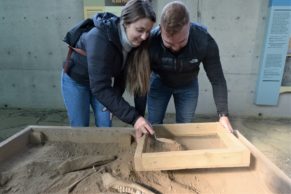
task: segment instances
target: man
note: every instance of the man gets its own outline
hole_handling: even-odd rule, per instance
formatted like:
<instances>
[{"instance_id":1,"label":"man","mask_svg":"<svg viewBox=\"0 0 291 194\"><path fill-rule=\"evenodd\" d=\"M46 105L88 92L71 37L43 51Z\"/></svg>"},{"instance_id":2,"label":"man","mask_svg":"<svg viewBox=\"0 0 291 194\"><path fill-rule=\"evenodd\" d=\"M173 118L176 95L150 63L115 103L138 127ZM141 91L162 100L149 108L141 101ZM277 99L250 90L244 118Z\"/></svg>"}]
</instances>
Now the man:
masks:
<instances>
[{"instance_id":1,"label":"man","mask_svg":"<svg viewBox=\"0 0 291 194\"><path fill-rule=\"evenodd\" d=\"M198 80L199 65L201 61L213 88L213 94L220 123L231 132L233 131L228 118L227 91L226 83L220 61L218 46L206 29L199 25L190 22L188 10L182 2L175 1L167 4L162 11L160 26L156 27L152 32L150 50L150 56L152 72L150 90L148 96L148 107L149 121L153 124L162 124L168 104L171 97L173 94L176 112L176 123L185 123L192 122L194 117L199 93Z\"/></svg>"}]
</instances>

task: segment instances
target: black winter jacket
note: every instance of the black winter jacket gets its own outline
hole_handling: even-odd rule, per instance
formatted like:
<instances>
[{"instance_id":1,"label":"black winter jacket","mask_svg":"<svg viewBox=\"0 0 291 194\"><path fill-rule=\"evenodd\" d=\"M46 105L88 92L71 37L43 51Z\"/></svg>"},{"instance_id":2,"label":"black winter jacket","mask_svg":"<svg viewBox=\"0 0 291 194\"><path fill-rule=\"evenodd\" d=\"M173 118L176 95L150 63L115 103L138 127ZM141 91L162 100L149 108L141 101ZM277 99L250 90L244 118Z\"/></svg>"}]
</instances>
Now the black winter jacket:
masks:
<instances>
[{"instance_id":1,"label":"black winter jacket","mask_svg":"<svg viewBox=\"0 0 291 194\"><path fill-rule=\"evenodd\" d=\"M122 95L125 89L125 71L126 67L122 67L123 62L122 47L119 37L118 27L120 22L120 18L110 13L104 13L100 14L97 14L93 19L95 27L88 32L82 34L75 47L85 50L87 54L87 57L82 56L77 53L73 52L71 59L73 64L68 74L75 80L82 84L89 84L93 95L111 112L120 119L125 122L130 124L134 124L136 120L142 113L140 113L126 101L124 99ZM112 83L114 78L114 84Z\"/></svg>"},{"instance_id":2,"label":"black winter jacket","mask_svg":"<svg viewBox=\"0 0 291 194\"><path fill-rule=\"evenodd\" d=\"M218 47L215 41L206 30L206 29L192 22L190 30L188 44L177 53L173 53L163 45L159 26L152 30L151 37L150 50L151 66L152 70L159 75L163 83L168 86L174 88L185 85L198 76L200 63L202 62L207 75L212 85L214 98L218 113L228 114L227 95L227 87L220 60Z\"/></svg>"}]
</instances>

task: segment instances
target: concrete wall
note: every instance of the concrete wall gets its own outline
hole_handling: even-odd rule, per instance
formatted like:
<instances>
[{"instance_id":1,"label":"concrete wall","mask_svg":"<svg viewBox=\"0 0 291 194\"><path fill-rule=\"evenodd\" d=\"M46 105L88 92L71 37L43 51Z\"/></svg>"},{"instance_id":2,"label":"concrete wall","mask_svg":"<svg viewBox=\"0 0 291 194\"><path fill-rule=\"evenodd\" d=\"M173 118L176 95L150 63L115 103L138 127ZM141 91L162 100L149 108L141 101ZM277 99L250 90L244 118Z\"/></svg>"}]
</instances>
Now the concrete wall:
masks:
<instances>
[{"instance_id":1,"label":"concrete wall","mask_svg":"<svg viewBox=\"0 0 291 194\"><path fill-rule=\"evenodd\" d=\"M49 1L43 0L27 0L23 1L17 0L2 0L0 3L0 62L0 89L1 93L0 98L0 107L7 107L57 108L63 108L63 104L60 91L60 74L62 61L66 52L66 47L62 40L67 29L83 17L82 9L83 5L81 0L64 0L60 1L54 0Z\"/></svg>"},{"instance_id":2,"label":"concrete wall","mask_svg":"<svg viewBox=\"0 0 291 194\"><path fill-rule=\"evenodd\" d=\"M66 54L66 45L61 41L68 29L83 18L83 0L64 0L60 1L54 0L27 0L23 1L17 0L0 0L0 7L0 90L0 107L43 108L64 108L60 88L60 78L61 66ZM261 114L274 117L291 117L291 94L281 95L278 107L259 107L253 104L260 58L268 12L268 0L255 1L251 0L222 0L218 1L208 0L183 0L189 10L193 21L197 21L207 26L209 31L216 40L219 46L222 64L228 84L229 94L229 107L231 114L248 116ZM200 93L197 114L215 114L216 110L212 95L212 90L202 67L199 75L200 85ZM161 9L170 0L152 0L159 18ZM172 101L167 112L175 112ZM125 95L128 100L133 101L129 96Z\"/></svg>"}]
</instances>

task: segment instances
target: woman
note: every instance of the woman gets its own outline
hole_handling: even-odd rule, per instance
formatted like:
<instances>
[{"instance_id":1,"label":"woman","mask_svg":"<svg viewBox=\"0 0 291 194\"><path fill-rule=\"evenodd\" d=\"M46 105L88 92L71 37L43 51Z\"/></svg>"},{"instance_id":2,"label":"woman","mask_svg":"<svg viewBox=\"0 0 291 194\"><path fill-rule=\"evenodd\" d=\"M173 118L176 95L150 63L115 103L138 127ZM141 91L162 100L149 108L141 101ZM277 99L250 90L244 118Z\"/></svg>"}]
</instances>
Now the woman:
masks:
<instances>
[{"instance_id":1,"label":"woman","mask_svg":"<svg viewBox=\"0 0 291 194\"><path fill-rule=\"evenodd\" d=\"M126 123L133 124L138 138L144 133L154 133L153 129L144 117L144 107L132 107L122 96L126 85L131 93L137 96L142 96L146 94L149 86L149 82L150 68L147 49L147 41L151 29L156 20L156 16L149 2L144 0L129 0L122 10L120 18L110 13L105 13L97 14L93 19L95 27L88 32L82 34L75 47L86 52L86 57L74 52L71 56L71 66L68 72L62 72L62 91L71 126L75 127L80 126L89 126L90 108L90 104L94 112L96 126L101 127L110 127L111 123L110 112Z\"/></svg>"}]
</instances>

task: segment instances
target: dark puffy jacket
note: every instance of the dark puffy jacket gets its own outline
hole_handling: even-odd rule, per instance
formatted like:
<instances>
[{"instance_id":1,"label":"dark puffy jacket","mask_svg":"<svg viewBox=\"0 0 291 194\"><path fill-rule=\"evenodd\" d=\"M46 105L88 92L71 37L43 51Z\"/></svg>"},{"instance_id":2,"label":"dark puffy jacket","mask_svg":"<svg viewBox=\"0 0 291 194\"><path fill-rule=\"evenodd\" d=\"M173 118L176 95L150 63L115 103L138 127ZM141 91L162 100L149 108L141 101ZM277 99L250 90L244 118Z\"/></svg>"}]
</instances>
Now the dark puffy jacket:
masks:
<instances>
[{"instance_id":1,"label":"dark puffy jacket","mask_svg":"<svg viewBox=\"0 0 291 194\"><path fill-rule=\"evenodd\" d=\"M228 113L227 96L227 88L220 60L218 47L215 41L206 30L206 29L196 24L192 23L190 30L188 44L177 53L173 53L162 44L160 28L156 27L151 34L150 54L151 60L151 67L153 71L159 75L163 83L168 86L174 88L185 85L198 76L200 63L202 62L207 75L212 85L214 98L218 113Z\"/></svg>"},{"instance_id":2,"label":"dark puffy jacket","mask_svg":"<svg viewBox=\"0 0 291 194\"><path fill-rule=\"evenodd\" d=\"M68 74L75 80L82 84L90 84L92 93L96 98L116 116L123 121L132 125L140 115L134 107L130 106L128 102L123 99L122 95L125 89L125 67L122 67L123 62L122 47L119 37L118 27L120 20L118 17L110 13L103 13L101 14L97 14L93 19L95 27L87 33L83 33L75 47L85 50L87 54L87 57L82 56L77 53L73 52L72 57L73 66L71 68ZM114 78L114 85L112 83Z\"/></svg>"}]
</instances>

